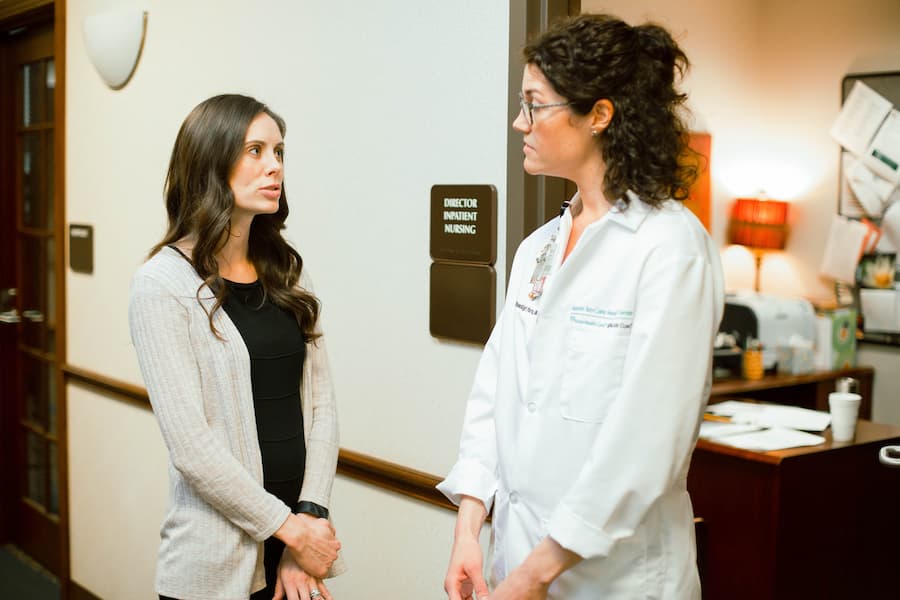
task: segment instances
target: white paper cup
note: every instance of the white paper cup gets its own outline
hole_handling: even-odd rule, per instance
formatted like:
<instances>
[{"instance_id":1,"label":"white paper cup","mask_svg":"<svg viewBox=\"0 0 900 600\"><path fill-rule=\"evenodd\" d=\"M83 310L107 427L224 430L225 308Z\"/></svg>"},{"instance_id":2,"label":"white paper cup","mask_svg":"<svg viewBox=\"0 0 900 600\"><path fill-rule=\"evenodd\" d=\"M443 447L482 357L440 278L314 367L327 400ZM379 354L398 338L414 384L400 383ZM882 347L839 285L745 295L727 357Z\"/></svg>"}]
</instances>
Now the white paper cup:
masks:
<instances>
[{"instance_id":1,"label":"white paper cup","mask_svg":"<svg viewBox=\"0 0 900 600\"><path fill-rule=\"evenodd\" d=\"M855 433L855 429L861 398L860 394L847 392L833 392L829 394L829 403L831 419L832 437L833 441L840 442L845 442L853 440Z\"/></svg>"}]
</instances>

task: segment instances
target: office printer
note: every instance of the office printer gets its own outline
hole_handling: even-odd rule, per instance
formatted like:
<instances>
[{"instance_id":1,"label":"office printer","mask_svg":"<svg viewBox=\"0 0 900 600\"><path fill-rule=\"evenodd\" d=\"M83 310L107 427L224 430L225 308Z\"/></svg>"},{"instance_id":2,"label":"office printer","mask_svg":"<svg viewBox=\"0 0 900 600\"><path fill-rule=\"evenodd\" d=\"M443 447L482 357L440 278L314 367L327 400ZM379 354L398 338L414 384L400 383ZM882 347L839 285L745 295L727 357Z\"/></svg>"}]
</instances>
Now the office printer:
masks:
<instances>
[{"instance_id":1,"label":"office printer","mask_svg":"<svg viewBox=\"0 0 900 600\"><path fill-rule=\"evenodd\" d=\"M796 335L812 342L815 342L815 312L811 303L804 298L785 297L748 291L743 291L733 294L726 294L723 318L719 329L720 333L733 337L737 347L743 349L748 339L752 338L760 341L763 347L763 367L768 370L776 365L776 350L778 346L787 346L791 337ZM740 372L740 352L727 352L725 348L717 348L714 354L714 367L724 368Z\"/></svg>"}]
</instances>

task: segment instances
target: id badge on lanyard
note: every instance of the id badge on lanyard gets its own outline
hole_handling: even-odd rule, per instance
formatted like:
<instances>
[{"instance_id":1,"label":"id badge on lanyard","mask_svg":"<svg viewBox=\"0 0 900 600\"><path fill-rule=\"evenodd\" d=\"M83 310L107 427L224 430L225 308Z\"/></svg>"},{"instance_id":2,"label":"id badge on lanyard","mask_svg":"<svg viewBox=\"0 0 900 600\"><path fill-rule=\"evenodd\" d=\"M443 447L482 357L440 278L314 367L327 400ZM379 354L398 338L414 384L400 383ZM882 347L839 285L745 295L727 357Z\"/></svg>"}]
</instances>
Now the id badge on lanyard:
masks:
<instances>
[{"instance_id":1,"label":"id badge on lanyard","mask_svg":"<svg viewBox=\"0 0 900 600\"><path fill-rule=\"evenodd\" d=\"M530 281L532 288L528 295L530 299L534 300L538 298L542 295L545 283L551 271L553 260L556 254L558 242L558 237L561 221L548 241L543 247L536 258L536 265ZM560 211L560 218L563 216L570 203L567 199L562 205Z\"/></svg>"}]
</instances>

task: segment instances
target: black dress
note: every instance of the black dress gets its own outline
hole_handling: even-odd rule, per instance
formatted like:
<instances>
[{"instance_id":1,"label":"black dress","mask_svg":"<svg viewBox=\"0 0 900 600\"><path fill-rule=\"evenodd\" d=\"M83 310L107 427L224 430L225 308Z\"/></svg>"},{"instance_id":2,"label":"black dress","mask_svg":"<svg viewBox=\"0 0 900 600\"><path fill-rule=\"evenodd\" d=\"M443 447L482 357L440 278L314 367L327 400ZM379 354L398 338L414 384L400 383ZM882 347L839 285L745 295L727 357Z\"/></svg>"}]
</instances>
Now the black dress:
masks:
<instances>
[{"instance_id":1,"label":"black dress","mask_svg":"<svg viewBox=\"0 0 900 600\"><path fill-rule=\"evenodd\" d=\"M280 499L295 512L304 474L306 454L300 393L306 349L304 337L294 316L276 305L265 295L259 282L244 284L226 280L228 291L223 308L240 333L250 355L252 387L257 429L262 461L265 489ZM274 593L278 565L284 548L283 542L272 537L264 543L264 559L267 587L251 597L271 598Z\"/></svg>"},{"instance_id":2,"label":"black dress","mask_svg":"<svg viewBox=\"0 0 900 600\"><path fill-rule=\"evenodd\" d=\"M294 316L264 297L262 285L258 282L246 284L226 281L229 290L223 308L240 333L250 355L251 377L257 429L262 457L265 489L278 497L293 509L297 502L305 468L305 445L300 398L300 389L306 348L303 335Z\"/></svg>"}]
</instances>

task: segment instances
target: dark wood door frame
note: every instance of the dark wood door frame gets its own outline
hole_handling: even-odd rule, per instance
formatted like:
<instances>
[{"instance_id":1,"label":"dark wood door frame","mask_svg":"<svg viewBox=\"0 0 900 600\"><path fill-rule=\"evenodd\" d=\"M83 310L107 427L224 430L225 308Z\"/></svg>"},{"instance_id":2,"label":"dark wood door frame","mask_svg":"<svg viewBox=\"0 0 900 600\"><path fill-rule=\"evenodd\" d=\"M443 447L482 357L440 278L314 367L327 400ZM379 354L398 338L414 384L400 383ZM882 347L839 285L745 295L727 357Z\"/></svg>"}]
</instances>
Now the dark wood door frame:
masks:
<instances>
[{"instance_id":1,"label":"dark wood door frame","mask_svg":"<svg viewBox=\"0 0 900 600\"><path fill-rule=\"evenodd\" d=\"M512 129L511 124L518 114L520 109L516 93L520 89L523 68L522 49L529 38L546 28L554 20L567 16L581 14L581 0L512 0L510 6L509 80L507 155L507 216L506 239L506 275L510 272L515 252L520 242L536 228L557 214L562 201L569 198L575 191L574 185L560 178L530 175L524 172L521 135Z\"/></svg>"},{"instance_id":2,"label":"dark wood door frame","mask_svg":"<svg viewBox=\"0 0 900 600\"><path fill-rule=\"evenodd\" d=\"M10 490L15 487L15 480L10 469L3 467L8 459L15 464L21 458L15 455L16 447L12 442L14 425L19 415L5 399L6 394L18 394L15 387L16 375L13 361L15 338L14 325L0 322L0 410L0 544L8 541L12 534ZM0 289L15 287L15 263L14 248L16 233L15 208L11 202L0 201ZM9 144L2 143L0 150L0 198L11 198L14 193L15 154L9 151ZM0 139L4 141L13 139L11 119L6 116L14 114L14 102L10 94L0 93ZM7 60L1 60L0 65L0 89L8 89L12 76ZM2 31L0 42L0 56L8 56L10 51L6 32ZM12 307L5 298L0 310L5 311Z\"/></svg>"},{"instance_id":3,"label":"dark wood door frame","mask_svg":"<svg viewBox=\"0 0 900 600\"><path fill-rule=\"evenodd\" d=\"M55 265L57 343L54 375L58 397L56 424L58 439L59 501L59 520L60 530L58 572L63 600L70 598L70 584L67 446L67 407L64 376L60 366L66 363L66 300L65 289L66 263L65 230L65 88L66 0L8 0L0 4L0 32L5 44L11 33L23 27L52 24L53 28L54 59L56 80L53 99L55 119L53 142L54 180ZM15 209L5 204L0 210L0 232L5 240L15 239ZM14 279L15 266L11 256L4 256L0 261L0 286L9 287ZM6 153L0 159L0 172L11 174L15 169L15 157ZM9 539L11 524L7 522L9 511L3 510L0 520L0 539ZM13 138L12 123L2 119L0 133L5 141ZM12 98L6 94L0 102L0 107L5 115L13 114ZM18 486L10 485L8 469L2 469L0 483L6 491ZM11 381L10 365L1 365L0 372L5 382ZM0 414L0 425L5 429L14 415ZM8 436L3 434L3 456L9 457ZM5 494L0 500L0 509L7 508L10 499ZM12 177L3 177L3 186L11 186ZM0 190L8 199L12 190L5 187ZM9 73L1 73L7 82Z\"/></svg>"}]
</instances>

